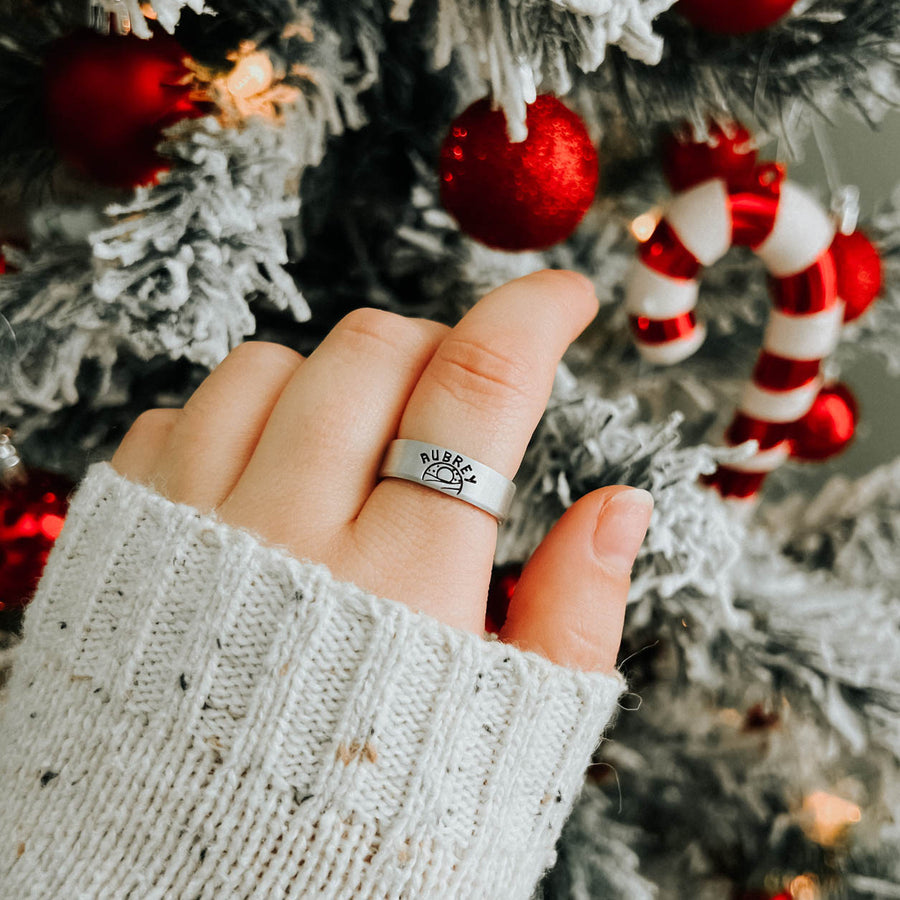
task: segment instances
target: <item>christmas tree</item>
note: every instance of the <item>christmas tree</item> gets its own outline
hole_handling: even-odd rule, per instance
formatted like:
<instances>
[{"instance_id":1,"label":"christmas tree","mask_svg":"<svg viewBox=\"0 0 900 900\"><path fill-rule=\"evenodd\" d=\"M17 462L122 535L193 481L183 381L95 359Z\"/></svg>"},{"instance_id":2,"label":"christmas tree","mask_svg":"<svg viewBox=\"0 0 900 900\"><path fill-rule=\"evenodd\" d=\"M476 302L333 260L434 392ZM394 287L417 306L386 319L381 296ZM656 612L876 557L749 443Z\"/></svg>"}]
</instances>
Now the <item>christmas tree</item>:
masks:
<instances>
[{"instance_id":1,"label":"christmas tree","mask_svg":"<svg viewBox=\"0 0 900 900\"><path fill-rule=\"evenodd\" d=\"M92 462L109 458L131 423L145 408L181 406L214 365L250 336L309 352L348 310L367 305L453 324L488 289L540 268L571 268L594 281L601 313L560 366L554 394L518 475L515 505L501 531L489 625L498 626L518 567L573 500L602 485L624 483L651 490L657 508L634 574L621 659L632 701L601 748L539 892L544 898L900 898L900 565L900 458L851 480L832 457L852 439L860 413L839 375L861 359L876 360L886 378L900 371L900 213L895 198L863 221L851 185L793 181L790 166L820 121L848 111L873 126L900 101L900 6L890 0L411 0L329 3L294 0L92 0L0 0L0 427L0 470L30 472L27 484L11 476L0 494L0 685L15 659L23 608L64 517L66 493Z\"/></svg>"}]
</instances>

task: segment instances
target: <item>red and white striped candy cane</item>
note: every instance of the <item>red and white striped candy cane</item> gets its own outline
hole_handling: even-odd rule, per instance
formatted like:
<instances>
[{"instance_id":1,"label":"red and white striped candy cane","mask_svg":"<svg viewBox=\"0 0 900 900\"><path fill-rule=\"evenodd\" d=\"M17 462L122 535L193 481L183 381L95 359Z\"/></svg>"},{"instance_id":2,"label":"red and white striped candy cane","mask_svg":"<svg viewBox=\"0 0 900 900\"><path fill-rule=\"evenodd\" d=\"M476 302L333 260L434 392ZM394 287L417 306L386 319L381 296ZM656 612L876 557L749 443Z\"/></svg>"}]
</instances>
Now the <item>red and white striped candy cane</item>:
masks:
<instances>
[{"instance_id":1,"label":"red and white striped candy cane","mask_svg":"<svg viewBox=\"0 0 900 900\"><path fill-rule=\"evenodd\" d=\"M820 363L835 347L843 320L843 304L838 296L835 265L830 249L836 230L831 218L805 191L785 179L782 167L769 163L757 167L750 177L727 180L714 178L676 194L649 240L641 245L627 285L626 302L634 337L643 356L653 363L672 364L687 358L702 344L706 330L694 315L701 267L718 261L733 244L751 247L772 276L773 309L763 340L762 352L725 439L733 445L753 438L759 442L759 452L743 462L720 467L713 481L724 496L749 497L757 493L766 475L790 457L790 428L809 411L821 386Z\"/></svg>"}]
</instances>

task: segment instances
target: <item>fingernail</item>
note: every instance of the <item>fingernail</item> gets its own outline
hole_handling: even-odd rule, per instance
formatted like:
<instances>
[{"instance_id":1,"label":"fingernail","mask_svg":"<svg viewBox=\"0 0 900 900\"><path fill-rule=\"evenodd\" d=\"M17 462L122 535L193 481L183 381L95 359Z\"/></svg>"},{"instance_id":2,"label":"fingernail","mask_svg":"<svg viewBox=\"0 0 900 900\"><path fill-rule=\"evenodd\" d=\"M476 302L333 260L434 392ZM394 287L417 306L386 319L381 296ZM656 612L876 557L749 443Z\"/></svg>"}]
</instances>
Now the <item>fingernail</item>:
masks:
<instances>
[{"instance_id":1,"label":"fingernail","mask_svg":"<svg viewBox=\"0 0 900 900\"><path fill-rule=\"evenodd\" d=\"M653 496L645 490L632 488L617 493L601 507L593 539L595 552L607 565L626 573L630 572L647 531L654 506Z\"/></svg>"}]
</instances>

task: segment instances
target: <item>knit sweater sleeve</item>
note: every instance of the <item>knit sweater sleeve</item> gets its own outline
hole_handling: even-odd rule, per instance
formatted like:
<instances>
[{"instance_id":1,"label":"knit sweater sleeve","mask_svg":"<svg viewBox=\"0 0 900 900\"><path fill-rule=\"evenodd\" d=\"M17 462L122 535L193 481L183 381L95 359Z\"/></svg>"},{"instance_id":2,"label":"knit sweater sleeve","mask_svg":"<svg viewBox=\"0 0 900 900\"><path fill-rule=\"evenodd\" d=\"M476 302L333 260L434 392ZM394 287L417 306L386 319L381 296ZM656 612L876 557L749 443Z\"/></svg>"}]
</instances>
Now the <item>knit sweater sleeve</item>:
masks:
<instances>
[{"instance_id":1,"label":"knit sweater sleeve","mask_svg":"<svg viewBox=\"0 0 900 900\"><path fill-rule=\"evenodd\" d=\"M336 579L323 566L300 561L254 536L120 477L108 463L96 463L73 497L68 517L26 617L24 634L0 718L0 898L135 898L230 898L292 898L462 900L527 898L555 855L554 844L578 793L587 764L623 688L621 677L563 669L534 654L457 629Z\"/></svg>"}]
</instances>

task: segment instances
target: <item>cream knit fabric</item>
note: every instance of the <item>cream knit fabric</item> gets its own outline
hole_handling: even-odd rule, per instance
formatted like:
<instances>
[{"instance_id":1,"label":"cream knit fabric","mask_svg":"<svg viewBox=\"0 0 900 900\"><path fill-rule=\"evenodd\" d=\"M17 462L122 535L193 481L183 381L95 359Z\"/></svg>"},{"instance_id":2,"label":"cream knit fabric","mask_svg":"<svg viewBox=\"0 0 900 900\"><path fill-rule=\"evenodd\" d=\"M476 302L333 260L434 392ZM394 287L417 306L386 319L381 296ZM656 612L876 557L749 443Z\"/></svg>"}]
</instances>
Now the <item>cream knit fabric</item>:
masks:
<instances>
[{"instance_id":1,"label":"cream knit fabric","mask_svg":"<svg viewBox=\"0 0 900 900\"><path fill-rule=\"evenodd\" d=\"M538 656L458 630L334 579L324 567L298 561L256 537L122 478L106 463L97 463L79 488L28 615L0 726L0 894L1 900L324 898L415 898L425 900L528 898L541 873L554 861L554 844L582 783L583 771L624 686L621 678L566 670Z\"/></svg>"}]
</instances>

